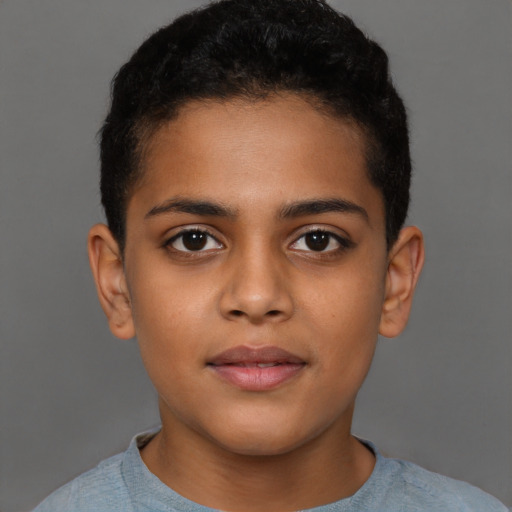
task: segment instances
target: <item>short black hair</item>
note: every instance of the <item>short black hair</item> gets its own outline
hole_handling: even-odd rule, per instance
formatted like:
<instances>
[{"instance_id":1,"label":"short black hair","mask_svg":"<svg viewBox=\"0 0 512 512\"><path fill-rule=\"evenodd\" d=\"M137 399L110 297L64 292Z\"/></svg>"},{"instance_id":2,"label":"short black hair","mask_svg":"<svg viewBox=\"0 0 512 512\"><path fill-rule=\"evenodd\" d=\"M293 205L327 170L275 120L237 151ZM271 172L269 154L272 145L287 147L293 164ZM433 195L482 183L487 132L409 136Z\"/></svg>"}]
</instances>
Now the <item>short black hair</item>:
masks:
<instances>
[{"instance_id":1,"label":"short black hair","mask_svg":"<svg viewBox=\"0 0 512 512\"><path fill-rule=\"evenodd\" d=\"M101 196L109 227L123 250L125 242L126 208L130 194L141 173L141 163L144 147L153 132L165 122L175 118L180 108L189 101L214 99L223 101L235 98L262 99L277 93L292 92L313 100L323 110L334 116L353 121L362 129L367 141L366 159L370 181L383 193L386 219L386 239L388 247L395 241L407 215L411 172L407 119L403 103L391 81L387 55L379 45L364 34L349 17L339 13L322 0L220 0L181 16L149 37L119 71L112 82L111 107L101 131Z\"/></svg>"}]
</instances>

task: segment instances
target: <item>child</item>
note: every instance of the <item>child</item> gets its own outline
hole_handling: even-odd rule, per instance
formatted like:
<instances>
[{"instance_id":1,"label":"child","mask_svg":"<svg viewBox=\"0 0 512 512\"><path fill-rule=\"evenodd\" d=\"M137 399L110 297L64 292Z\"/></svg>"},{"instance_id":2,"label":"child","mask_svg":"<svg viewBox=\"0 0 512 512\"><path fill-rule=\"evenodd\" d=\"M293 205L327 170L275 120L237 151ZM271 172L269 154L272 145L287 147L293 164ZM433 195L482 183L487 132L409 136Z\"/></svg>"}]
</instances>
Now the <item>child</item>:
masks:
<instances>
[{"instance_id":1,"label":"child","mask_svg":"<svg viewBox=\"0 0 512 512\"><path fill-rule=\"evenodd\" d=\"M101 133L101 194L109 226L95 225L89 235L89 255L99 297L113 333L122 339L137 336L143 361L159 395L162 429L136 436L127 451L104 462L48 497L36 511L184 510L275 511L301 510L386 511L507 510L498 501L472 486L427 472L411 463L384 458L372 444L350 435L355 399L370 366L378 334L393 338L405 327L423 260L423 238L417 227L403 227L409 200L410 162L405 109L389 78L386 53L322 0L223 0L181 17L149 38L115 77L111 109Z\"/></svg>"}]
</instances>

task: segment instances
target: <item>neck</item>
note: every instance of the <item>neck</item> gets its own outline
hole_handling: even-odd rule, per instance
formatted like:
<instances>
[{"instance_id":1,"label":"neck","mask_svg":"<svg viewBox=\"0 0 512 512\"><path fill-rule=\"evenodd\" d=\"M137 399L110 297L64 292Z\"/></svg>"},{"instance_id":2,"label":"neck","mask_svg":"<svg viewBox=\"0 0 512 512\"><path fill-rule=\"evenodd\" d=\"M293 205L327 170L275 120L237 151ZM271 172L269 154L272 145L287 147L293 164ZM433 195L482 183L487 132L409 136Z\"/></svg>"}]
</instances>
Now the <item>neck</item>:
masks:
<instances>
[{"instance_id":1,"label":"neck","mask_svg":"<svg viewBox=\"0 0 512 512\"><path fill-rule=\"evenodd\" d=\"M183 496L197 503L222 510L253 512L270 512L311 508L336 501L354 494L368 479L374 467L375 459L371 451L350 435L350 431L335 425L314 439L297 448L278 455L244 455L231 452L198 434L189 436L185 443L174 425L168 429L164 421L162 430L141 452L142 458L150 470L164 483Z\"/></svg>"}]
</instances>

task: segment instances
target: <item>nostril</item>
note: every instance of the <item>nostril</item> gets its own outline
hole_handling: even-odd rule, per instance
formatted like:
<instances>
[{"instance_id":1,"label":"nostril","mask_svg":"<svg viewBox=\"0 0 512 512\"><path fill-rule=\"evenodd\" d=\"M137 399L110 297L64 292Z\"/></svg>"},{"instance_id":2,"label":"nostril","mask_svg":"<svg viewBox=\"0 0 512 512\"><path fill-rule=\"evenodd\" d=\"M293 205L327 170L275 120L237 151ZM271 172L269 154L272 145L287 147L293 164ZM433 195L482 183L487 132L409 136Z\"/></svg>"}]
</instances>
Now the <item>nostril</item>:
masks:
<instances>
[{"instance_id":1,"label":"nostril","mask_svg":"<svg viewBox=\"0 0 512 512\"><path fill-rule=\"evenodd\" d=\"M270 310L272 311L268 311L267 314L269 316L277 316L281 313L277 310Z\"/></svg>"},{"instance_id":2,"label":"nostril","mask_svg":"<svg viewBox=\"0 0 512 512\"><path fill-rule=\"evenodd\" d=\"M244 313L240 310L232 310L231 314L234 316L238 317L243 316Z\"/></svg>"}]
</instances>

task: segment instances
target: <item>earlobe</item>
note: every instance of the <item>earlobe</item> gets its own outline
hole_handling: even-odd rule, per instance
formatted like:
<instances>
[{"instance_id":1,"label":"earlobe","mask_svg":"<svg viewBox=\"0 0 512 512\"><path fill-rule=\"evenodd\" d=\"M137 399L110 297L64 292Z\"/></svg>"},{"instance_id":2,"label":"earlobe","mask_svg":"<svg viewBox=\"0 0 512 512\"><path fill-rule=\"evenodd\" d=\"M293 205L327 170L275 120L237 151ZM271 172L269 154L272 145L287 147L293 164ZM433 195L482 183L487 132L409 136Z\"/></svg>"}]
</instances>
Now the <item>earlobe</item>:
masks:
<instances>
[{"instance_id":1,"label":"earlobe","mask_svg":"<svg viewBox=\"0 0 512 512\"><path fill-rule=\"evenodd\" d=\"M417 227L411 226L402 229L396 242L390 251L386 279L386 288L379 329L379 334L390 338L399 335L406 326L410 312L415 289L424 261L424 252L423 235Z\"/></svg>"},{"instance_id":2,"label":"earlobe","mask_svg":"<svg viewBox=\"0 0 512 512\"><path fill-rule=\"evenodd\" d=\"M88 239L88 250L89 260L96 286L99 299L103 310L106 314L111 332L117 337L124 339L132 338L135 334L132 315L129 292L126 281L121 253L117 242L108 227L103 224L97 224L90 229Z\"/></svg>"}]
</instances>

